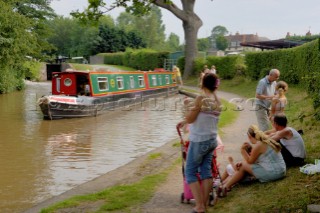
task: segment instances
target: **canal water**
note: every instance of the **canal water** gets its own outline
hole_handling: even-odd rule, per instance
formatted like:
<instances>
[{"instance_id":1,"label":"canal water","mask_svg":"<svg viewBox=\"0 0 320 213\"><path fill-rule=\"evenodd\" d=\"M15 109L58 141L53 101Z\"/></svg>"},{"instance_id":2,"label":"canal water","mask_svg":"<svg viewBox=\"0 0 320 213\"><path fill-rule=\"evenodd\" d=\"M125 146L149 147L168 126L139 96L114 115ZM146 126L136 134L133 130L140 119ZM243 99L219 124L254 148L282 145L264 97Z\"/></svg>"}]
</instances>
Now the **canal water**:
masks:
<instances>
[{"instance_id":1,"label":"canal water","mask_svg":"<svg viewBox=\"0 0 320 213\"><path fill-rule=\"evenodd\" d=\"M139 106L122 109L115 109L97 117L54 120L44 120L36 101L43 95L50 93L51 89L51 82L27 82L27 88L23 91L0 95L0 212L21 212L46 199L64 192L78 185L93 179L109 171L113 170L158 147L171 140L178 138L175 126L182 116L181 107L183 96L178 95L167 98L158 98Z\"/></svg>"}]
</instances>

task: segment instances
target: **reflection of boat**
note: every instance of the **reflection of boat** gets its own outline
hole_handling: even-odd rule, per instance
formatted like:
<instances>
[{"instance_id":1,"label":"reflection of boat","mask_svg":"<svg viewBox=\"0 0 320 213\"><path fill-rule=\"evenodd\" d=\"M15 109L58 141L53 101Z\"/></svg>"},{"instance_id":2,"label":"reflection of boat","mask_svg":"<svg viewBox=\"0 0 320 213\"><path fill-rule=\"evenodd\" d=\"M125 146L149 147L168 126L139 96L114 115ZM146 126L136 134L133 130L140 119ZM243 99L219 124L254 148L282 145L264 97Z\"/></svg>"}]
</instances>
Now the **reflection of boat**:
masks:
<instances>
[{"instance_id":1,"label":"reflection of boat","mask_svg":"<svg viewBox=\"0 0 320 213\"><path fill-rule=\"evenodd\" d=\"M39 105L43 113L45 119L68 118L76 117L95 116L103 112L117 108L139 103L153 97L177 93L177 87L172 77L172 72L161 70L145 72L146 71L126 71L122 72L100 71L81 71L69 70L65 72L52 73L52 95L44 96L38 100Z\"/></svg>"}]
</instances>

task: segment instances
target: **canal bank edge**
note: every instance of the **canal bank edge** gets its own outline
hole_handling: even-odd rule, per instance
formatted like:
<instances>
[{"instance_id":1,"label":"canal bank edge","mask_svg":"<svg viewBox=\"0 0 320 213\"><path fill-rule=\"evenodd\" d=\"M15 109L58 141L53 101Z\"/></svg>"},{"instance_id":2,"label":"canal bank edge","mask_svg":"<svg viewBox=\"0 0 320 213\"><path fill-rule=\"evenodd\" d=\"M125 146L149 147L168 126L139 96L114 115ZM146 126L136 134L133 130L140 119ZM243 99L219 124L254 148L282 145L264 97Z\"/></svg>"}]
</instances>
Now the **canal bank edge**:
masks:
<instances>
[{"instance_id":1,"label":"canal bank edge","mask_svg":"<svg viewBox=\"0 0 320 213\"><path fill-rule=\"evenodd\" d=\"M67 199L72 197L76 195L82 195L99 192L106 188L116 185L125 184L130 184L136 182L140 180L144 177L148 175L157 173L167 168L173 164L176 159L181 155L180 150L180 146L175 146L173 145L180 142L178 138L177 138L143 155L139 156L134 160L129 163L109 172L90 181L80 185L72 189L61 194L48 199L23 212L26 213L36 213L40 212L40 210L53 204ZM152 160L152 165L148 164L151 159L148 158L150 155L156 153L161 153L160 157Z\"/></svg>"}]
</instances>

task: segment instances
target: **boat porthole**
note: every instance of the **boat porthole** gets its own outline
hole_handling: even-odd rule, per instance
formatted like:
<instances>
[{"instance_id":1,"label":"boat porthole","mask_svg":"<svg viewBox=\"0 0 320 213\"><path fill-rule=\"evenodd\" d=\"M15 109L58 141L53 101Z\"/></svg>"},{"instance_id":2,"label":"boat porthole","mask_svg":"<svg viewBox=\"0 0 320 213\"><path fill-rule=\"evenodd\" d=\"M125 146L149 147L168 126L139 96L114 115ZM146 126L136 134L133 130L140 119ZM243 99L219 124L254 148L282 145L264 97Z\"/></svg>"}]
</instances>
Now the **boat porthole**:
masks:
<instances>
[{"instance_id":1,"label":"boat porthole","mask_svg":"<svg viewBox=\"0 0 320 213\"><path fill-rule=\"evenodd\" d=\"M71 86L72 82L73 81L69 78L66 78L64 81L64 85L68 87Z\"/></svg>"}]
</instances>

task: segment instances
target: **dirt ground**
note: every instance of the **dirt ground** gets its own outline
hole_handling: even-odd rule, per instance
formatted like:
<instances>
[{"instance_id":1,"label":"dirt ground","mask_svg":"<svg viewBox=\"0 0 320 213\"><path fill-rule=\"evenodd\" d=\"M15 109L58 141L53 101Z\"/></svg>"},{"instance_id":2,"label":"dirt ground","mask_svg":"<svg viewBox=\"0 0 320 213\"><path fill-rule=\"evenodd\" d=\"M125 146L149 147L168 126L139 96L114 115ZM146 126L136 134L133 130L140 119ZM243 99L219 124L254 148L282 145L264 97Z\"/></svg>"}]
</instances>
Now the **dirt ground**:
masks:
<instances>
[{"instance_id":1,"label":"dirt ground","mask_svg":"<svg viewBox=\"0 0 320 213\"><path fill-rule=\"evenodd\" d=\"M157 149L152 151L121 167L95 179L79 186L58 196L56 196L41 203L24 212L27 213L33 213L38 212L43 208L62 200L69 198L75 195L79 195L97 192L108 187L119 184L128 184L139 180L146 175L155 173L170 166L182 155L179 147L174 147L173 144L180 141L177 134L177 139L169 142ZM171 171L168 180L159 187L150 201L132 212L155 213L164 213L162 212L173 213L190 212L193 207L193 203L189 204L181 203L180 199L183 188L181 165L177 164ZM241 106L242 111L237 111L239 115L238 119L232 124L222 129L221 137L224 145L224 149L217 152L220 172L222 172L227 163L227 156L233 156L236 161L241 159L239 150L242 143L247 140L246 132L249 125L257 123L254 111L252 111L250 106ZM64 209L58 212L94 212L100 204L97 203L89 206L85 205L70 209ZM222 92L218 92L218 96L223 99L235 103L236 99L241 105L242 98L233 94ZM152 153L161 153L161 157L151 161L148 157ZM217 205L224 201L220 200ZM224 109L226 110L236 110L235 109ZM215 207L211 207L213 212Z\"/></svg>"}]
</instances>

